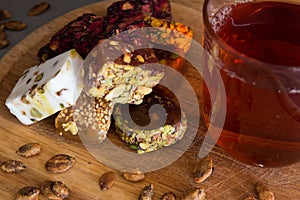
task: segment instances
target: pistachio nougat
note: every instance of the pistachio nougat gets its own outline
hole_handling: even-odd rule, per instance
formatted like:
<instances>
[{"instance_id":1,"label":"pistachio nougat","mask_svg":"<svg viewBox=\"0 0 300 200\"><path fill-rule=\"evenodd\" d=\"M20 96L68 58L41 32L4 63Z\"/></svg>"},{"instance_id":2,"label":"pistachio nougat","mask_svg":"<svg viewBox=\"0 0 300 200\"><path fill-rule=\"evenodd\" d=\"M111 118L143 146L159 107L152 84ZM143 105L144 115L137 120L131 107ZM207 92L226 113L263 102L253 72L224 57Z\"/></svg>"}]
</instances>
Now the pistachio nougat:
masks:
<instances>
[{"instance_id":1,"label":"pistachio nougat","mask_svg":"<svg viewBox=\"0 0 300 200\"><path fill-rule=\"evenodd\" d=\"M41 64L28 69L27 69L19 79L6 101L6 105L9 109L11 113L15 115L22 123L28 125L41 120L61 110L66 107L72 106L80 94L82 89L81 79L79 75L81 67L83 61L79 54L73 49L51 59Z\"/></svg>"}]
</instances>

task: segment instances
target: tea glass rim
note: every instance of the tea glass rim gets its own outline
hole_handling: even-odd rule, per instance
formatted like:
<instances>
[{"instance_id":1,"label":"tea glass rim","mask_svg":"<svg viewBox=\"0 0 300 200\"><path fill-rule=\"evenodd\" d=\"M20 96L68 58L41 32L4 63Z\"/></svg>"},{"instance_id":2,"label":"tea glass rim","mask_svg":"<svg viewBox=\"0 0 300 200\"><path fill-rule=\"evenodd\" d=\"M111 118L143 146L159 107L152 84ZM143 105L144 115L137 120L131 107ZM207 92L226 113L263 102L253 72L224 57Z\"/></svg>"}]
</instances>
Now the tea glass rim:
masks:
<instances>
[{"instance_id":1,"label":"tea glass rim","mask_svg":"<svg viewBox=\"0 0 300 200\"><path fill-rule=\"evenodd\" d=\"M221 39L218 35L214 30L210 22L210 17L208 13L208 10L209 2L213 0L204 0L202 12L202 14L204 30L206 30L214 42L227 52L228 52L238 58L248 63L254 64L254 65L263 67L271 71L277 70L292 71L299 71L300 66L296 65L291 66L281 65L276 64L262 61L258 59L253 58L242 53L236 50ZM247 3L255 2L268 1L277 1L287 3L292 3L281 0L249 0L251 1L247 1ZM233 1L232 4L237 3L239 2L237 1ZM299 0L299 4L300 6L300 2Z\"/></svg>"}]
</instances>

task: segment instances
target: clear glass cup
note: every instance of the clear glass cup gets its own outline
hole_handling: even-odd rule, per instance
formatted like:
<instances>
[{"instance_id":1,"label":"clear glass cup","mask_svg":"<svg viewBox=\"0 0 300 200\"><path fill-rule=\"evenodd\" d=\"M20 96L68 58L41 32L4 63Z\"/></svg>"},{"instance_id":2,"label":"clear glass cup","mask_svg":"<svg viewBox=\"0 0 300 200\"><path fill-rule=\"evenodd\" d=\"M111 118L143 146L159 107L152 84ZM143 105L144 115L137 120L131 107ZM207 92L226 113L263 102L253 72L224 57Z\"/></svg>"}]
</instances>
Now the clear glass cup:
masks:
<instances>
[{"instance_id":1,"label":"clear glass cup","mask_svg":"<svg viewBox=\"0 0 300 200\"><path fill-rule=\"evenodd\" d=\"M204 29L203 44L205 48L210 54L215 62L214 66L208 66L204 73L213 79L212 67L217 68L221 75L225 88L227 109L224 126L216 128L222 128L221 136L210 133L217 141L217 145L224 150L234 158L248 164L264 167L279 167L297 163L300 159L300 28L299 24L300 18L300 0L294 1L270 1L260 0L256 1L216 0L205 0L203 10ZM215 102L211 102L209 93L205 85L204 90L204 103L203 108L204 116L207 126L215 126L209 121Z\"/></svg>"}]
</instances>

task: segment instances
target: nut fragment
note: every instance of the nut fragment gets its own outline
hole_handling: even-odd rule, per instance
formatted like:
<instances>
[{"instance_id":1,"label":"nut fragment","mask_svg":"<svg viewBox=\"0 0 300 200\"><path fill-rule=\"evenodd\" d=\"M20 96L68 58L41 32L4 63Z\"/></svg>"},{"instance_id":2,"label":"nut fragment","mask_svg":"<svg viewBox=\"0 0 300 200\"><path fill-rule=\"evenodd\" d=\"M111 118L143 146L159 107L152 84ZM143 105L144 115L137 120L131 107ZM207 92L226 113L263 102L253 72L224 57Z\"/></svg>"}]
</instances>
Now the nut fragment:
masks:
<instances>
[{"instance_id":1,"label":"nut fragment","mask_svg":"<svg viewBox=\"0 0 300 200\"><path fill-rule=\"evenodd\" d=\"M65 154L59 154L52 157L46 162L45 167L49 172L56 173L61 173L66 171L70 169L74 164L76 160L75 158Z\"/></svg>"},{"instance_id":2,"label":"nut fragment","mask_svg":"<svg viewBox=\"0 0 300 200\"><path fill-rule=\"evenodd\" d=\"M8 46L9 46L9 41L5 39L1 40L0 41L0 49L2 49Z\"/></svg>"},{"instance_id":3,"label":"nut fragment","mask_svg":"<svg viewBox=\"0 0 300 200\"><path fill-rule=\"evenodd\" d=\"M40 191L37 187L25 186L27 187L24 187L17 192L16 196L16 200L37 200L39 199L39 195Z\"/></svg>"},{"instance_id":4,"label":"nut fragment","mask_svg":"<svg viewBox=\"0 0 300 200\"><path fill-rule=\"evenodd\" d=\"M24 165L21 161L13 160L8 160L6 161L5 161L1 163L1 167L2 171L9 173L15 172L19 172L26 169L25 163Z\"/></svg>"},{"instance_id":5,"label":"nut fragment","mask_svg":"<svg viewBox=\"0 0 300 200\"><path fill-rule=\"evenodd\" d=\"M204 200L206 196L206 195L203 189L192 189L194 190L187 191L183 196L181 199L182 200Z\"/></svg>"},{"instance_id":6,"label":"nut fragment","mask_svg":"<svg viewBox=\"0 0 300 200\"><path fill-rule=\"evenodd\" d=\"M204 158L203 158L197 165L193 171L193 181L196 183L201 183L203 182L212 174L213 170L213 161L211 157L209 156Z\"/></svg>"},{"instance_id":7,"label":"nut fragment","mask_svg":"<svg viewBox=\"0 0 300 200\"><path fill-rule=\"evenodd\" d=\"M249 196L243 200L257 200L257 198L256 198L252 195L250 196Z\"/></svg>"},{"instance_id":8,"label":"nut fragment","mask_svg":"<svg viewBox=\"0 0 300 200\"><path fill-rule=\"evenodd\" d=\"M59 199L64 199L69 197L69 190L65 184L63 182L59 181L54 181L52 185L52 192L57 196L61 198Z\"/></svg>"},{"instance_id":9,"label":"nut fragment","mask_svg":"<svg viewBox=\"0 0 300 200\"><path fill-rule=\"evenodd\" d=\"M172 192L166 192L168 193L164 193L161 197L160 200L176 200L176 195Z\"/></svg>"},{"instance_id":10,"label":"nut fragment","mask_svg":"<svg viewBox=\"0 0 300 200\"><path fill-rule=\"evenodd\" d=\"M16 152L16 154L17 154L24 157L29 157L34 156L40 153L41 151L41 145L38 143L29 143L25 144L20 147L19 148Z\"/></svg>"},{"instance_id":11,"label":"nut fragment","mask_svg":"<svg viewBox=\"0 0 300 200\"><path fill-rule=\"evenodd\" d=\"M100 177L99 183L101 190L106 190L110 189L113 185L115 180L115 173L111 171L109 171L105 173Z\"/></svg>"},{"instance_id":12,"label":"nut fragment","mask_svg":"<svg viewBox=\"0 0 300 200\"><path fill-rule=\"evenodd\" d=\"M56 131L59 135L72 140L79 141L80 141L80 138L78 136L78 128L73 118L73 107L71 106L72 107L68 107L61 110L55 119L55 125Z\"/></svg>"},{"instance_id":13,"label":"nut fragment","mask_svg":"<svg viewBox=\"0 0 300 200\"><path fill-rule=\"evenodd\" d=\"M6 31L5 33L4 25L1 26L0 24L0 40L2 40L6 39Z\"/></svg>"},{"instance_id":14,"label":"nut fragment","mask_svg":"<svg viewBox=\"0 0 300 200\"><path fill-rule=\"evenodd\" d=\"M136 168L137 169L133 169L133 170L122 173L122 176L128 181L135 182L143 180L145 177L144 173L138 169Z\"/></svg>"},{"instance_id":15,"label":"nut fragment","mask_svg":"<svg viewBox=\"0 0 300 200\"><path fill-rule=\"evenodd\" d=\"M6 36L5 26L4 24L0 24L0 49L2 49L8 46L9 46L9 42L6 38L7 34ZM1 9L0 11L0 16L1 14Z\"/></svg>"},{"instance_id":16,"label":"nut fragment","mask_svg":"<svg viewBox=\"0 0 300 200\"><path fill-rule=\"evenodd\" d=\"M6 26L4 27L10 30L17 31L19 31L24 29L28 26L24 23L16 20L13 20L9 21L3 24Z\"/></svg>"},{"instance_id":17,"label":"nut fragment","mask_svg":"<svg viewBox=\"0 0 300 200\"><path fill-rule=\"evenodd\" d=\"M42 195L49 199L52 199L55 200L60 198L56 196L52 191L52 186L51 186L53 182L53 181L48 180L46 181L45 181L41 184L40 189Z\"/></svg>"},{"instance_id":18,"label":"nut fragment","mask_svg":"<svg viewBox=\"0 0 300 200\"><path fill-rule=\"evenodd\" d=\"M124 3L121 9L124 11L125 10L130 10L134 8L133 5L128 2L127 2L125 3Z\"/></svg>"},{"instance_id":19,"label":"nut fragment","mask_svg":"<svg viewBox=\"0 0 300 200\"><path fill-rule=\"evenodd\" d=\"M275 198L274 194L267 186L262 183L258 183L256 187L256 190L258 194L260 200L274 200Z\"/></svg>"},{"instance_id":20,"label":"nut fragment","mask_svg":"<svg viewBox=\"0 0 300 200\"><path fill-rule=\"evenodd\" d=\"M29 10L27 14L29 16L35 16L40 14L44 12L49 9L50 5L46 2L42 2L42 3L36 5Z\"/></svg>"},{"instance_id":21,"label":"nut fragment","mask_svg":"<svg viewBox=\"0 0 300 200\"><path fill-rule=\"evenodd\" d=\"M165 45L169 47L168 50L176 49L180 51L181 52L187 52L189 49L191 44L191 40L193 37L193 30L188 26L174 21L157 19L149 16L146 16L144 21L147 26L151 27L162 28L157 30L155 29L149 31L154 31L149 34L151 43L152 42L161 45Z\"/></svg>"},{"instance_id":22,"label":"nut fragment","mask_svg":"<svg viewBox=\"0 0 300 200\"><path fill-rule=\"evenodd\" d=\"M154 192L154 188L153 184L148 184L150 185L146 185L142 190L139 196L138 200L152 200L152 199Z\"/></svg>"},{"instance_id":23,"label":"nut fragment","mask_svg":"<svg viewBox=\"0 0 300 200\"><path fill-rule=\"evenodd\" d=\"M0 20L5 20L11 18L11 16L12 16L10 12L6 10L0 9Z\"/></svg>"},{"instance_id":24,"label":"nut fragment","mask_svg":"<svg viewBox=\"0 0 300 200\"><path fill-rule=\"evenodd\" d=\"M69 190L65 184L63 182L59 181L55 181L47 180L48 181L43 182L40 187L41 194L42 194L49 199L56 200L61 200L65 199L69 197Z\"/></svg>"}]
</instances>

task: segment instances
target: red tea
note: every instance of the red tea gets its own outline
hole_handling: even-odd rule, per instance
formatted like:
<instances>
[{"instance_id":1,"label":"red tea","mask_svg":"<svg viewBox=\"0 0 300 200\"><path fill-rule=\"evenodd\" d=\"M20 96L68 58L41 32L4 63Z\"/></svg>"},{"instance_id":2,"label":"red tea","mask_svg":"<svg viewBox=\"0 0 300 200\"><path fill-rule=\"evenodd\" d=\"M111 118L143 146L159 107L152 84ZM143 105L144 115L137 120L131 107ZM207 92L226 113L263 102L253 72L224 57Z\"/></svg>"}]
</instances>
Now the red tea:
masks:
<instances>
[{"instance_id":1,"label":"red tea","mask_svg":"<svg viewBox=\"0 0 300 200\"><path fill-rule=\"evenodd\" d=\"M224 83L227 97L227 110L225 122L222 133L218 140L217 144L231 155L246 163L268 167L278 167L294 163L300 160L300 5L278 2L248 2L225 7L218 12L213 19L215 31L220 38L240 53L250 58L246 61L231 53L220 48L218 56L222 64L220 72ZM210 99L206 98L204 108L207 114L211 110ZM276 65L285 65L284 69ZM264 62L265 63L255 61L251 58ZM208 97L208 92L204 91Z\"/></svg>"}]
</instances>

